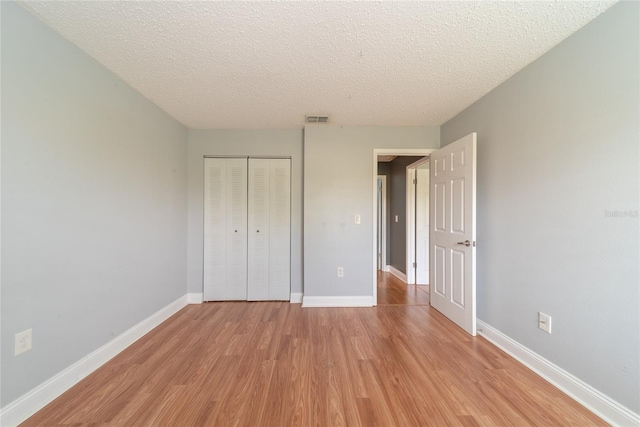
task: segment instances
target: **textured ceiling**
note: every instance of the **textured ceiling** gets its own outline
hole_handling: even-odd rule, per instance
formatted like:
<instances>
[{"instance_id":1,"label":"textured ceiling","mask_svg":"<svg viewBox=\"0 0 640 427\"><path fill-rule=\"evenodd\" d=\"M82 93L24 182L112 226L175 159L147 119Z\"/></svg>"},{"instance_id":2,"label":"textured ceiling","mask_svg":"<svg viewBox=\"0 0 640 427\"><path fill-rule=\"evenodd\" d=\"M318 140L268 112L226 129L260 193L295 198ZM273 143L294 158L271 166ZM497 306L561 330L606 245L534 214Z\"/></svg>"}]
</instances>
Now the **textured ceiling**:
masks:
<instances>
[{"instance_id":1,"label":"textured ceiling","mask_svg":"<svg viewBox=\"0 0 640 427\"><path fill-rule=\"evenodd\" d=\"M28 1L22 5L189 128L302 128L305 114L328 114L337 125L440 125L611 6L615 1L551 1L497 2L492 1L358 2L110 2Z\"/></svg>"}]
</instances>

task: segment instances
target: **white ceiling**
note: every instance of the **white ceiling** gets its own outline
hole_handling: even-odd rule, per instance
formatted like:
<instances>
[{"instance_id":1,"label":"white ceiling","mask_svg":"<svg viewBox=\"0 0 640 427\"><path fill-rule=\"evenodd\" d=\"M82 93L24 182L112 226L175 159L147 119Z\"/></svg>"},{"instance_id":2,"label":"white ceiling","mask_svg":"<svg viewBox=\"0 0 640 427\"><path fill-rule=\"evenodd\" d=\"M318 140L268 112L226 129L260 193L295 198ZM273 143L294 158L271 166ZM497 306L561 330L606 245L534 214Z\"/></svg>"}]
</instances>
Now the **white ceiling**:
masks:
<instances>
[{"instance_id":1,"label":"white ceiling","mask_svg":"<svg viewBox=\"0 0 640 427\"><path fill-rule=\"evenodd\" d=\"M22 5L189 128L302 128L305 114L329 114L333 124L352 126L369 125L439 125L445 122L614 4L615 1L514 1L332 2L199 2L27 1Z\"/></svg>"}]
</instances>

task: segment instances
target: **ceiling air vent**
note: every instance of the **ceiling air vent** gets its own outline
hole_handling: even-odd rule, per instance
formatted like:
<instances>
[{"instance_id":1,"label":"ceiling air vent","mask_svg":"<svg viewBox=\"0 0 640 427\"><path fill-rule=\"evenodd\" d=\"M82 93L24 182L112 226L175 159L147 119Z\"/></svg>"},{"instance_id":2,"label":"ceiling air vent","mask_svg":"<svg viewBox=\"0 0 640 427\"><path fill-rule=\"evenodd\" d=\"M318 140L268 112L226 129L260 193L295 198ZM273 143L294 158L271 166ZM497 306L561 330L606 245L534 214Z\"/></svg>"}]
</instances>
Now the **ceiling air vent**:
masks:
<instances>
[{"instance_id":1,"label":"ceiling air vent","mask_svg":"<svg viewBox=\"0 0 640 427\"><path fill-rule=\"evenodd\" d=\"M328 123L329 121L329 116L321 115L309 115L305 116L305 122L308 123Z\"/></svg>"}]
</instances>

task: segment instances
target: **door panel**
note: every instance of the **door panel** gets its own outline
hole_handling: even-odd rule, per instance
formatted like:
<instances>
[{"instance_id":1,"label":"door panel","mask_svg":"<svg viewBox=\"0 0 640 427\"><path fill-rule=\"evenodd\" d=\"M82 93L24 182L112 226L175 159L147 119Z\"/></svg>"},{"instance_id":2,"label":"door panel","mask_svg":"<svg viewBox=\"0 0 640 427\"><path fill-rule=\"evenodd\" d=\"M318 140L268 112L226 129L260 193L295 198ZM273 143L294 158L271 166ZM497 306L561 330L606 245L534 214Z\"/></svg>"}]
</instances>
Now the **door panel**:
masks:
<instances>
[{"instance_id":1,"label":"door panel","mask_svg":"<svg viewBox=\"0 0 640 427\"><path fill-rule=\"evenodd\" d=\"M269 233L270 229L269 222L270 201L269 192L269 159L249 159L249 179L248 196L249 200L248 231L249 238L248 245L248 300L269 300Z\"/></svg>"},{"instance_id":2,"label":"door panel","mask_svg":"<svg viewBox=\"0 0 640 427\"><path fill-rule=\"evenodd\" d=\"M443 297L445 296L445 282L446 260L446 248L439 246L435 246L435 252L434 267L432 271L434 271L435 275L433 279L431 279L433 285L431 288L439 295Z\"/></svg>"},{"instance_id":3,"label":"door panel","mask_svg":"<svg viewBox=\"0 0 640 427\"><path fill-rule=\"evenodd\" d=\"M269 292L268 299L273 300L290 300L290 294L290 168L290 159L270 159L269 163L270 171L270 245L269 252L270 256L269 269Z\"/></svg>"},{"instance_id":4,"label":"door panel","mask_svg":"<svg viewBox=\"0 0 640 427\"><path fill-rule=\"evenodd\" d=\"M436 230L442 232L446 231L445 212L445 202L446 188L443 183L435 183L432 185L434 194L434 201L433 199L434 206L432 210L431 218L435 218L434 225Z\"/></svg>"},{"instance_id":5,"label":"door panel","mask_svg":"<svg viewBox=\"0 0 640 427\"><path fill-rule=\"evenodd\" d=\"M416 171L416 262L416 284L425 285L429 283L429 168L417 168Z\"/></svg>"},{"instance_id":6,"label":"door panel","mask_svg":"<svg viewBox=\"0 0 640 427\"><path fill-rule=\"evenodd\" d=\"M246 159L228 159L204 158L204 256L203 289L205 301L222 300L246 300Z\"/></svg>"},{"instance_id":7,"label":"door panel","mask_svg":"<svg viewBox=\"0 0 640 427\"><path fill-rule=\"evenodd\" d=\"M431 154L432 171L431 176L431 186L433 194L430 205L431 217L435 219L431 232L432 262L431 283L431 305L472 335L476 335L476 283L475 279L476 257L475 239L476 199L475 189L476 169L476 134L473 133Z\"/></svg>"},{"instance_id":8,"label":"door panel","mask_svg":"<svg viewBox=\"0 0 640 427\"><path fill-rule=\"evenodd\" d=\"M290 300L290 159L249 159L249 219L248 300Z\"/></svg>"}]
</instances>

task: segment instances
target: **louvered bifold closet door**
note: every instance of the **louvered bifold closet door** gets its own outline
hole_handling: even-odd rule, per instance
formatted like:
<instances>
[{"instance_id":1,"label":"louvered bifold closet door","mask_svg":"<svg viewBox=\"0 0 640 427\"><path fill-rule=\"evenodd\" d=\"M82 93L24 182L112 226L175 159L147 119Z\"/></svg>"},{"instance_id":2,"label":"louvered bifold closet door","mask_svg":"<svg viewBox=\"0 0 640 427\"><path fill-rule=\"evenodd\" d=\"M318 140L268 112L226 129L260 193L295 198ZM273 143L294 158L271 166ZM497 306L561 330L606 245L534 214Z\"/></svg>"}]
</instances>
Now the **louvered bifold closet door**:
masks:
<instances>
[{"instance_id":1,"label":"louvered bifold closet door","mask_svg":"<svg viewBox=\"0 0 640 427\"><path fill-rule=\"evenodd\" d=\"M290 159L249 159L249 179L248 202L249 209L248 222L248 300L290 300Z\"/></svg>"},{"instance_id":2,"label":"louvered bifold closet door","mask_svg":"<svg viewBox=\"0 0 640 427\"><path fill-rule=\"evenodd\" d=\"M231 300L247 300L247 159L205 158L204 207L204 301Z\"/></svg>"}]
</instances>

